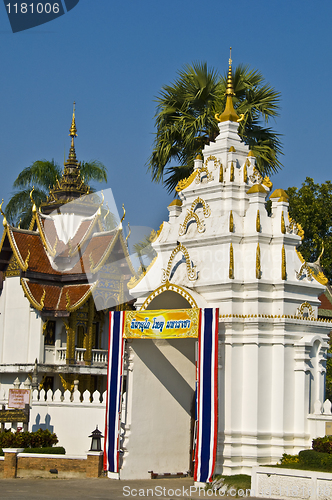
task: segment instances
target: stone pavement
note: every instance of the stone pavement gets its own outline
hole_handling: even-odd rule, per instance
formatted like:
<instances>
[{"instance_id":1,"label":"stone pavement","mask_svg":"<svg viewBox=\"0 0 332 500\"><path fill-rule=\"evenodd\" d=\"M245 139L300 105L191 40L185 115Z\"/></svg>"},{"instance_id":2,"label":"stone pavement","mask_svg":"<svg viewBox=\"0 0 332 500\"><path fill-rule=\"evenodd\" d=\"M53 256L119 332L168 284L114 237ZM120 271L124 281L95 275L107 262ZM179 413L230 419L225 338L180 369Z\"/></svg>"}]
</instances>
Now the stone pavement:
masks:
<instances>
[{"instance_id":1,"label":"stone pavement","mask_svg":"<svg viewBox=\"0 0 332 500\"><path fill-rule=\"evenodd\" d=\"M186 478L170 479L118 481L105 478L93 479L63 479L54 478L50 479L0 479L0 496L1 500L40 500L73 500L77 499L81 500L88 499L117 500L153 498L181 500L184 499L225 498L224 496L214 495L209 495L203 490L195 490L192 478Z\"/></svg>"}]
</instances>

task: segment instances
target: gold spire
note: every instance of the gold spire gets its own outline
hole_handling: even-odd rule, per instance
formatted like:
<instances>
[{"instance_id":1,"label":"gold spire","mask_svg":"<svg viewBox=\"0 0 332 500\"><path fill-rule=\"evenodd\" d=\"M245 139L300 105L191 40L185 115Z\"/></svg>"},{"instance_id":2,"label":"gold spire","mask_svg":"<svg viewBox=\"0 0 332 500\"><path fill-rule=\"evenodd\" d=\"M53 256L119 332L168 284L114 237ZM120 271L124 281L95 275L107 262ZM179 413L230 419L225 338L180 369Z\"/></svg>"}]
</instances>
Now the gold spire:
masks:
<instances>
[{"instance_id":1,"label":"gold spire","mask_svg":"<svg viewBox=\"0 0 332 500\"><path fill-rule=\"evenodd\" d=\"M218 122L230 121L237 122L239 118L234 109L232 97L235 96L233 85L232 76L232 65L231 52L232 48L230 47L229 69L228 70L226 90L225 94L226 96L226 104L224 112L220 115L216 114L215 117Z\"/></svg>"},{"instance_id":2,"label":"gold spire","mask_svg":"<svg viewBox=\"0 0 332 500\"><path fill-rule=\"evenodd\" d=\"M77 132L75 118L75 108L76 104L74 100L73 107L73 114L71 126L69 131L70 131L69 137L70 135L73 139L73 137L77 137Z\"/></svg>"},{"instance_id":3,"label":"gold spire","mask_svg":"<svg viewBox=\"0 0 332 500\"><path fill-rule=\"evenodd\" d=\"M68 162L71 160L77 161L74 143L74 137L77 137L77 132L75 118L75 108L76 104L74 100L73 107L73 114L72 119L71 126L69 130L70 134L68 135L71 136L71 145L69 155L69 157L67 161Z\"/></svg>"}]
</instances>

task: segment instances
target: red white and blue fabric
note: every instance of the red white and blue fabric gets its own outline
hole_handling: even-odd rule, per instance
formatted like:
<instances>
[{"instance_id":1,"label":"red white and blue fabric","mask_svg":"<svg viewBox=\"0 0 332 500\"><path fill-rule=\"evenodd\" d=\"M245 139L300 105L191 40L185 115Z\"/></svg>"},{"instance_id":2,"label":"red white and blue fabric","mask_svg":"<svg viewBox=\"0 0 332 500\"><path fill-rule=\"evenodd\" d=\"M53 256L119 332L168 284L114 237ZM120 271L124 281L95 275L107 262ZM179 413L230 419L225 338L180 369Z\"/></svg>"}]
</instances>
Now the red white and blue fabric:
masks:
<instances>
[{"instance_id":1,"label":"red white and blue fabric","mask_svg":"<svg viewBox=\"0 0 332 500\"><path fill-rule=\"evenodd\" d=\"M107 391L106 412L105 435L104 464L104 469L110 472L119 473L119 437L120 423L121 401L123 366L123 345L124 347L123 333L125 321L125 311L110 312L109 321L110 328L109 329L108 367L107 376Z\"/></svg>"},{"instance_id":2,"label":"red white and blue fabric","mask_svg":"<svg viewBox=\"0 0 332 500\"><path fill-rule=\"evenodd\" d=\"M195 482L211 482L216 460L218 425L218 322L219 310L214 308L201 309L200 320L198 353L197 368L197 377L198 381L197 388L196 409L197 423L194 476Z\"/></svg>"}]
</instances>

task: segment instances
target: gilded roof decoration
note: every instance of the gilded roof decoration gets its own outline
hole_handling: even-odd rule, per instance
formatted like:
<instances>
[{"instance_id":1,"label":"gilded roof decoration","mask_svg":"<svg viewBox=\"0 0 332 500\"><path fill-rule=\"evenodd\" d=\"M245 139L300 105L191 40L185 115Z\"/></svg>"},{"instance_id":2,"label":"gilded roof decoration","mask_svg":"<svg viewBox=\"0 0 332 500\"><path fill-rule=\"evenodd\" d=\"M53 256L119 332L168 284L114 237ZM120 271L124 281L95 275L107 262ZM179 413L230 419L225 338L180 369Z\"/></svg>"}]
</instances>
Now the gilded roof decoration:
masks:
<instances>
[{"instance_id":1,"label":"gilded roof decoration","mask_svg":"<svg viewBox=\"0 0 332 500\"><path fill-rule=\"evenodd\" d=\"M214 163L214 168L217 168L218 166L222 166L222 165L221 161L214 156L212 155L210 155L205 161L204 165L207 167L209 161L213 161Z\"/></svg>"},{"instance_id":2,"label":"gilded roof decoration","mask_svg":"<svg viewBox=\"0 0 332 500\"><path fill-rule=\"evenodd\" d=\"M190 176L186 178L179 181L175 189L178 192L182 191L184 189L190 185L194 180L198 173L198 170L194 170L190 175Z\"/></svg>"},{"instance_id":3,"label":"gilded roof decoration","mask_svg":"<svg viewBox=\"0 0 332 500\"><path fill-rule=\"evenodd\" d=\"M198 306L196 302L187 290L180 286L173 284L168 281L159 287L155 290L147 297L142 306L140 310L145 310L154 298L155 298L162 293L169 290L177 293L187 300L192 308L197 308Z\"/></svg>"}]
</instances>

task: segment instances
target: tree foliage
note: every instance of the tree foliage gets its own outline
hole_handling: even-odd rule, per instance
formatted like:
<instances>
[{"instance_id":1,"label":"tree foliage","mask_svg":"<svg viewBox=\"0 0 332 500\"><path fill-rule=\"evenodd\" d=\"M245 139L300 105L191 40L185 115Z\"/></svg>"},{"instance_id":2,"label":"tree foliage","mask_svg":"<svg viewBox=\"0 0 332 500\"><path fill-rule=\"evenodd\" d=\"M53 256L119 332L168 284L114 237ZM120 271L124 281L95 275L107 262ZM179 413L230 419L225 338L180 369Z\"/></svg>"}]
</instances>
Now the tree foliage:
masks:
<instances>
[{"instance_id":1,"label":"tree foliage","mask_svg":"<svg viewBox=\"0 0 332 500\"><path fill-rule=\"evenodd\" d=\"M312 178L307 177L301 188L291 187L286 190L289 197L289 211L290 215L296 222L300 223L304 231L304 238L300 250L305 260L309 262L315 262L319 257L324 245L324 252L321 258L320 263L324 270L325 274L330 282L332 279L332 242L331 238L332 230L332 184L330 181L320 184L316 184Z\"/></svg>"},{"instance_id":2,"label":"tree foliage","mask_svg":"<svg viewBox=\"0 0 332 500\"><path fill-rule=\"evenodd\" d=\"M14 182L13 186L15 190L4 211L8 222L15 226L19 225L23 228L28 228L32 217L30 193L34 185L33 198L38 208L41 202L46 201L50 188L56 184L57 179L61 178L62 172L61 167L54 161L40 160L33 163L22 171ZM87 184L90 181L107 182L107 169L100 161L93 160L89 162L82 162L80 169L81 176Z\"/></svg>"},{"instance_id":3,"label":"tree foliage","mask_svg":"<svg viewBox=\"0 0 332 500\"><path fill-rule=\"evenodd\" d=\"M184 66L178 73L178 78L170 85L164 85L157 99L157 108L155 125L157 130L152 153L148 163L154 182L163 182L169 192L173 191L178 181L188 176L193 169L194 159L204 146L215 139L219 132L218 123L214 114L223 112L226 101L225 93L227 84L227 74L221 77L215 69L209 69L206 63L196 63ZM238 132L242 139L253 151L257 160L257 167L264 176L281 168L279 157L282 153L279 135L267 126L269 119L278 115L280 94L267 84L259 71L251 69L247 66L239 65L233 72L233 83L235 94L233 101L234 107L239 115L243 113L244 119L240 122Z\"/></svg>"}]
</instances>

